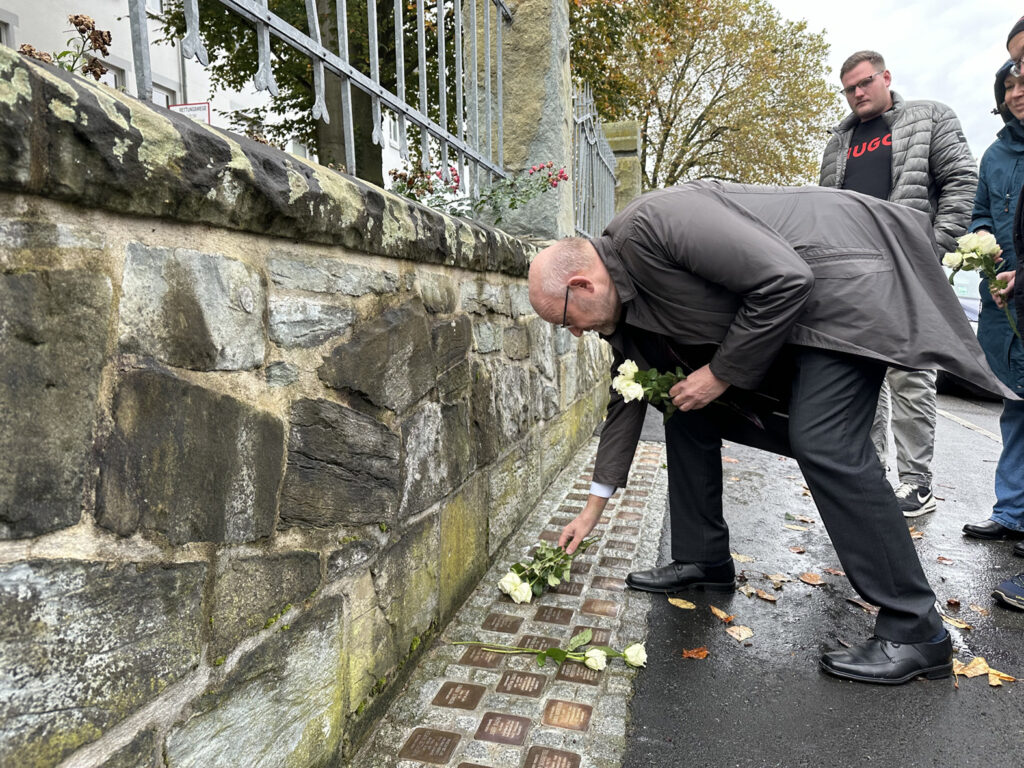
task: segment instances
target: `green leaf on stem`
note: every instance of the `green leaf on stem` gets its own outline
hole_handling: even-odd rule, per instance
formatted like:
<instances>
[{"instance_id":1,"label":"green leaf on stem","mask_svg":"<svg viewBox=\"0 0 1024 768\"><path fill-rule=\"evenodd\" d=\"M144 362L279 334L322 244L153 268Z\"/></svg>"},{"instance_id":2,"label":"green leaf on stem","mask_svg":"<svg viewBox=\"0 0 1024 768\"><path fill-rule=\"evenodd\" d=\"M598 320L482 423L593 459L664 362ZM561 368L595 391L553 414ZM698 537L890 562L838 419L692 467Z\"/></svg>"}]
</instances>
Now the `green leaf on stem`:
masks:
<instances>
[{"instance_id":1,"label":"green leaf on stem","mask_svg":"<svg viewBox=\"0 0 1024 768\"><path fill-rule=\"evenodd\" d=\"M593 633L591 629L588 628L573 636L568 643L568 651L571 652L582 646L586 645L591 642Z\"/></svg>"}]
</instances>

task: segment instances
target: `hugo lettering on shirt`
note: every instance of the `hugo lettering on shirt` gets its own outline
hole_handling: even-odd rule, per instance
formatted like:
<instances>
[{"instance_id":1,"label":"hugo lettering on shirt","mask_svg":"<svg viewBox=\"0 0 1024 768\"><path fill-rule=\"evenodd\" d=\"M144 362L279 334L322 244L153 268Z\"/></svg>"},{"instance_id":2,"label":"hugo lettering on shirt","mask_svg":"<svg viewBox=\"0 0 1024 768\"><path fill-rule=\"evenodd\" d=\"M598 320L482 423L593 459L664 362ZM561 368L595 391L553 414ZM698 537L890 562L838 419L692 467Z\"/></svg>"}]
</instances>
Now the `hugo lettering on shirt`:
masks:
<instances>
[{"instance_id":1,"label":"hugo lettering on shirt","mask_svg":"<svg viewBox=\"0 0 1024 768\"><path fill-rule=\"evenodd\" d=\"M846 171L841 188L860 192L881 199L888 199L891 185L892 141L891 130L881 115L870 120L857 124L852 134L850 146L847 151Z\"/></svg>"}]
</instances>

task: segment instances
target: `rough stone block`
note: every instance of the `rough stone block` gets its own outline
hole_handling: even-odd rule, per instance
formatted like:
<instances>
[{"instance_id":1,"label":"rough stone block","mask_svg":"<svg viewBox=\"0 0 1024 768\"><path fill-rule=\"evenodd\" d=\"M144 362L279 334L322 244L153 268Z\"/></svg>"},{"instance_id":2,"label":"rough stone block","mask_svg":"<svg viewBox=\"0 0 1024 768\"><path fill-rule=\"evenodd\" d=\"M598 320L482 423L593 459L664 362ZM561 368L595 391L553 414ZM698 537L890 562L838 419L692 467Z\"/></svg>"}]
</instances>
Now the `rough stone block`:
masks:
<instances>
[{"instance_id":1,"label":"rough stone block","mask_svg":"<svg viewBox=\"0 0 1024 768\"><path fill-rule=\"evenodd\" d=\"M467 316L459 316L453 319L436 322L432 328L431 334L437 372L437 387L439 400L446 403L452 403L468 395L470 390L470 376L469 353L472 346L472 324Z\"/></svg>"},{"instance_id":2,"label":"rough stone block","mask_svg":"<svg viewBox=\"0 0 1024 768\"><path fill-rule=\"evenodd\" d=\"M343 335L351 326L356 316L352 309L328 304L303 297L272 295L269 302L269 332L271 340L284 347L313 347L321 344L329 339Z\"/></svg>"},{"instance_id":3,"label":"rough stone block","mask_svg":"<svg viewBox=\"0 0 1024 768\"><path fill-rule=\"evenodd\" d=\"M482 321L474 323L473 327L474 347L478 353L484 354L502 349L504 328L501 324Z\"/></svg>"},{"instance_id":4,"label":"rough stone block","mask_svg":"<svg viewBox=\"0 0 1024 768\"><path fill-rule=\"evenodd\" d=\"M282 289L355 296L394 293L401 287L399 277L396 273L373 269L332 258L319 258L308 260L301 260L288 254L276 254L268 260L268 270L271 281Z\"/></svg>"},{"instance_id":5,"label":"rough stone block","mask_svg":"<svg viewBox=\"0 0 1024 768\"><path fill-rule=\"evenodd\" d=\"M463 311L472 314L481 314L494 313L506 316L512 316L511 303L506 285L492 283L480 279L472 282L463 282L460 287L460 304Z\"/></svg>"},{"instance_id":6,"label":"rough stone block","mask_svg":"<svg viewBox=\"0 0 1024 768\"><path fill-rule=\"evenodd\" d=\"M284 431L280 420L249 405L157 371L137 371L126 374L115 393L113 407L114 427L102 461L97 508L97 523L124 536L139 530L158 532L175 544L196 541L239 543L253 541L270 535L274 528L277 494L283 473Z\"/></svg>"},{"instance_id":7,"label":"rough stone block","mask_svg":"<svg viewBox=\"0 0 1024 768\"><path fill-rule=\"evenodd\" d=\"M492 556L534 506L547 483L542 486L541 469L541 457L537 441L531 439L521 444L503 458L488 468L488 552Z\"/></svg>"},{"instance_id":8,"label":"rough stone block","mask_svg":"<svg viewBox=\"0 0 1024 768\"><path fill-rule=\"evenodd\" d=\"M338 598L321 602L288 625L277 621L274 632L261 645L241 658L237 666L193 706L193 715L168 735L166 748L167 768L211 768L215 766L326 766L339 747L343 733L347 682L346 658L349 648L344 639L344 600Z\"/></svg>"},{"instance_id":9,"label":"rough stone block","mask_svg":"<svg viewBox=\"0 0 1024 768\"><path fill-rule=\"evenodd\" d=\"M557 369L553 346L556 327L538 317L532 317L527 322L527 328L529 337L530 355L531 364L536 368L543 378L550 382L554 381Z\"/></svg>"},{"instance_id":10,"label":"rough stone block","mask_svg":"<svg viewBox=\"0 0 1024 768\"><path fill-rule=\"evenodd\" d=\"M503 344L504 353L509 358L513 360L523 360L530 357L530 342L527 327L520 325L513 325L505 329Z\"/></svg>"},{"instance_id":11,"label":"rough stone block","mask_svg":"<svg viewBox=\"0 0 1024 768\"><path fill-rule=\"evenodd\" d=\"M117 751L103 763L103 768L165 768L162 753L162 741L155 729L150 728L142 731L126 745Z\"/></svg>"},{"instance_id":12,"label":"rough stone block","mask_svg":"<svg viewBox=\"0 0 1024 768\"><path fill-rule=\"evenodd\" d=\"M398 436L373 418L327 400L299 400L292 407L287 469L281 498L281 524L323 528L344 524L374 523L391 520L397 510L400 481L400 444Z\"/></svg>"},{"instance_id":13,"label":"rough stone block","mask_svg":"<svg viewBox=\"0 0 1024 768\"><path fill-rule=\"evenodd\" d=\"M350 341L336 346L318 370L319 377L328 388L352 390L364 396L374 405L399 412L406 409L434 387L436 374L426 314L422 303L418 297L407 303L386 311L377 319L358 326Z\"/></svg>"},{"instance_id":14,"label":"rough stone block","mask_svg":"<svg viewBox=\"0 0 1024 768\"><path fill-rule=\"evenodd\" d=\"M517 318L525 316L531 316L535 314L529 299L528 285L524 283L515 283L508 286L511 313L512 317Z\"/></svg>"},{"instance_id":15,"label":"rough stone block","mask_svg":"<svg viewBox=\"0 0 1024 768\"><path fill-rule=\"evenodd\" d=\"M368 571L351 582L345 592L349 620L344 642L347 653L342 663L347 662L348 696L348 713L354 712L367 701L378 682L396 667L398 657L391 630L379 603L373 579Z\"/></svg>"},{"instance_id":16,"label":"rough stone block","mask_svg":"<svg viewBox=\"0 0 1024 768\"><path fill-rule=\"evenodd\" d=\"M112 284L106 276L78 271L58 271L0 275L0 458L0 539L30 537L72 525L80 521L83 498L91 489L89 466L98 391L111 323Z\"/></svg>"},{"instance_id":17,"label":"rough stone block","mask_svg":"<svg viewBox=\"0 0 1024 768\"><path fill-rule=\"evenodd\" d=\"M449 314L455 311L458 304L458 292L453 281L447 276L435 273L424 273L419 276L417 281L420 295L428 312L436 314Z\"/></svg>"},{"instance_id":18,"label":"rough stone block","mask_svg":"<svg viewBox=\"0 0 1024 768\"><path fill-rule=\"evenodd\" d=\"M403 475L403 490L400 510L403 517L407 517L425 509L458 487L469 475L475 466L473 436L468 403L464 402L449 406L433 403L426 403L418 409L402 424L402 441L404 450Z\"/></svg>"},{"instance_id":19,"label":"rough stone block","mask_svg":"<svg viewBox=\"0 0 1024 768\"><path fill-rule=\"evenodd\" d=\"M268 384L275 387L283 386L287 386L297 381L299 377L299 372L297 367L293 364L281 361L277 361L267 366L265 373L265 377Z\"/></svg>"},{"instance_id":20,"label":"rough stone block","mask_svg":"<svg viewBox=\"0 0 1024 768\"><path fill-rule=\"evenodd\" d=\"M8 630L0 634L0 762L4 766L54 766L78 747L92 741L198 666L203 638L201 602L206 565L191 563L147 567L131 564L36 560L0 566L0 613Z\"/></svg>"},{"instance_id":21,"label":"rough stone block","mask_svg":"<svg viewBox=\"0 0 1024 768\"><path fill-rule=\"evenodd\" d=\"M528 372L522 367L488 360L475 362L473 369L473 417L479 464L489 463L528 431L535 417Z\"/></svg>"},{"instance_id":22,"label":"rough stone block","mask_svg":"<svg viewBox=\"0 0 1024 768\"><path fill-rule=\"evenodd\" d=\"M214 583L212 622L212 639L207 655L211 660L225 655L244 638L264 628L268 620L277 615L288 605L297 604L309 597L319 586L320 578L319 556L312 552L293 552L282 554L265 554L249 557L226 557L219 562Z\"/></svg>"},{"instance_id":23,"label":"rough stone block","mask_svg":"<svg viewBox=\"0 0 1024 768\"><path fill-rule=\"evenodd\" d=\"M374 587L385 618L392 628L394 649L400 657L410 652L413 639L425 632L438 617L440 557L440 526L438 515L430 515L414 526L403 531L400 540L380 555L374 569Z\"/></svg>"},{"instance_id":24,"label":"rough stone block","mask_svg":"<svg viewBox=\"0 0 1024 768\"><path fill-rule=\"evenodd\" d=\"M173 366L198 370L247 370L262 365L266 348L263 323L266 298L259 274L251 267L237 260L181 248L148 247L139 243L129 243L122 282L119 337L122 350L152 357Z\"/></svg>"},{"instance_id":25,"label":"rough stone block","mask_svg":"<svg viewBox=\"0 0 1024 768\"><path fill-rule=\"evenodd\" d=\"M442 507L440 514L440 610L442 623L448 620L472 591L489 566L487 546L488 538L488 510L487 479L481 472L468 481L463 489Z\"/></svg>"},{"instance_id":26,"label":"rough stone block","mask_svg":"<svg viewBox=\"0 0 1024 768\"><path fill-rule=\"evenodd\" d=\"M347 540L343 540L339 548L331 552L327 558L327 572L326 579L329 583L351 574L352 571L363 566L375 557L379 548L373 541L366 539L350 538Z\"/></svg>"}]
</instances>

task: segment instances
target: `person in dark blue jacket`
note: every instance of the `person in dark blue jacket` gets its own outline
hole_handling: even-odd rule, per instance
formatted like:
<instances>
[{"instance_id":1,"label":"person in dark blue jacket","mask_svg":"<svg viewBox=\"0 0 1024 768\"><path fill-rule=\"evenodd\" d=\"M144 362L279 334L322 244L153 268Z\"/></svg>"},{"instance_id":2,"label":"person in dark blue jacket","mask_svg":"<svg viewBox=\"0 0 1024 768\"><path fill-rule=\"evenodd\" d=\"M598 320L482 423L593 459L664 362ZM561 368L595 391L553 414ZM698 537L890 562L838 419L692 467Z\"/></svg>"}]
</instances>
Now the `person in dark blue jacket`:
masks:
<instances>
[{"instance_id":1,"label":"person in dark blue jacket","mask_svg":"<svg viewBox=\"0 0 1024 768\"><path fill-rule=\"evenodd\" d=\"M1006 123L982 158L979 183L969 231L988 230L1003 248L999 275L1004 280L1012 276L1019 265L1014 245L1014 217L1024 180L1024 74L1014 75L1014 62L1008 61L997 72L995 82L996 107ZM986 539L1024 538L1024 400L1004 400L1000 423L1003 446L996 470L995 481L996 502L990 518L984 522L964 525L965 536ZM1007 290L991 293L984 280L980 290L982 307L979 318L978 337L990 367L1003 383L1020 396L1024 396L1024 346L1011 325L1003 305L1008 305L1011 318L1015 315L1014 296ZM1024 572L998 584L992 595L1001 603L1024 611ZM1024 557L1024 540L1014 545L1014 554Z\"/></svg>"}]
</instances>

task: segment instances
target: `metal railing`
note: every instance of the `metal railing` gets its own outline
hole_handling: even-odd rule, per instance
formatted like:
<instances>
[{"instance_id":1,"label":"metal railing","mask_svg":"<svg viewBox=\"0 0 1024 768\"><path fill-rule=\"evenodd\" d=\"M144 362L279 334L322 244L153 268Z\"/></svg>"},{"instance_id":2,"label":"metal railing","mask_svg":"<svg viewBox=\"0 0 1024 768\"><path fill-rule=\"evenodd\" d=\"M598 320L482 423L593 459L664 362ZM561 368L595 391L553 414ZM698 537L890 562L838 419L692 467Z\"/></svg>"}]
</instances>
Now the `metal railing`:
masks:
<instances>
[{"instance_id":1,"label":"metal railing","mask_svg":"<svg viewBox=\"0 0 1024 768\"><path fill-rule=\"evenodd\" d=\"M575 227L577 234L588 237L598 236L615 214L615 158L599 121L590 86L575 86L573 97L574 125L574 175Z\"/></svg>"},{"instance_id":2,"label":"metal railing","mask_svg":"<svg viewBox=\"0 0 1024 768\"><path fill-rule=\"evenodd\" d=\"M431 139L439 146L441 169L448 182L450 152L456 155L461 185L473 184L465 170L467 162L489 176L508 177L503 165L502 40L503 28L512 22L512 14L504 0L482 0L483 45L478 44L477 0L467 3L468 20L464 21L461 0L436 0L437 47L429 52L437 56L438 94L428 94L426 26L427 8L425 0L416 0L416 15L419 83L417 108L406 102L403 39L405 0L394 0L396 94L381 84L376 0L365 2L370 55L369 74L357 70L348 58L347 0L334 0L340 49L336 52L323 47L316 0L305 0L308 33L299 30L269 10L268 0L217 0L237 15L256 26L259 62L253 85L276 96L278 91L271 62L270 34L311 59L313 75L313 118L330 122L324 96L324 70L328 70L340 77L346 171L356 174L351 89L353 85L371 97L374 144L383 145L381 107L392 110L399 124L401 158L408 159L407 128L409 123L419 127L422 170L430 171ZM138 98L149 100L153 92L145 0L128 0ZM181 42L183 55L207 66L210 58L200 37L198 0L182 0L187 32ZM447 16L451 16L454 33L454 72L447 70L445 26ZM455 115L448 116L447 85L449 74L455 79ZM439 113L437 122L430 117L432 95ZM492 34L492 4L496 18ZM492 96L492 79L498 95Z\"/></svg>"}]
</instances>

